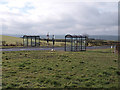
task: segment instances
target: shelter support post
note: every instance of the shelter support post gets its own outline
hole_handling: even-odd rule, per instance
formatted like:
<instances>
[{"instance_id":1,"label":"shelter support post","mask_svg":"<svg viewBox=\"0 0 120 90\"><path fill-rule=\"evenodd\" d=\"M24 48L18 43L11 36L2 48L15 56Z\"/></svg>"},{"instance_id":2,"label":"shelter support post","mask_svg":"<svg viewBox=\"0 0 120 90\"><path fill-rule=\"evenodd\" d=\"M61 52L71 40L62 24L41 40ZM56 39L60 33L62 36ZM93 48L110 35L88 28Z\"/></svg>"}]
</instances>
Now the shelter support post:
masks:
<instances>
[{"instance_id":1,"label":"shelter support post","mask_svg":"<svg viewBox=\"0 0 120 90\"><path fill-rule=\"evenodd\" d=\"M65 52L66 50L66 36L65 38Z\"/></svg>"},{"instance_id":2,"label":"shelter support post","mask_svg":"<svg viewBox=\"0 0 120 90\"><path fill-rule=\"evenodd\" d=\"M71 36L71 51L73 51L73 40Z\"/></svg>"}]
</instances>

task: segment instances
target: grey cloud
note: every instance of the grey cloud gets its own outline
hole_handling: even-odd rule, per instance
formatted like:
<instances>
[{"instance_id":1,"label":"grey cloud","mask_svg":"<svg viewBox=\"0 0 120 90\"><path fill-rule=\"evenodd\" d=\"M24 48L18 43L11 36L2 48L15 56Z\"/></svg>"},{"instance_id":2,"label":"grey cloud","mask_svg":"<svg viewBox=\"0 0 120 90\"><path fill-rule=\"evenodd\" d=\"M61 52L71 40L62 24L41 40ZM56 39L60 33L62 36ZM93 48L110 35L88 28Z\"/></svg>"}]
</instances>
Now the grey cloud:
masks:
<instances>
[{"instance_id":1,"label":"grey cloud","mask_svg":"<svg viewBox=\"0 0 120 90\"><path fill-rule=\"evenodd\" d=\"M62 13L61 20L53 19L49 18L42 22L39 21L40 19L41 21L41 17L40 16L38 21L38 22L30 20L27 21L27 19L24 16L23 14L19 14L7 13L10 15L11 19L5 21L11 23L11 26L7 26L9 27L9 30L4 30L3 32L5 33L10 32L10 34L12 29L13 31L13 33L20 33L18 32L24 33L28 33L35 34L33 33L46 34L48 32L58 34L64 34L68 33L79 34L85 33L92 34L116 34L117 29L113 27L116 26L117 26L117 13L119 12L112 12L105 10L105 12L100 12L99 8L97 8L97 5L93 6L86 5L77 3L77 7L76 4L72 3L75 5L73 5L74 9L68 9L74 11L68 11L64 13ZM24 20L25 18L26 22L17 20L16 21L17 17L23 17ZM76 25L80 25L82 27L76 27ZM100 5L102 6L100 7L105 6L105 2L104 5L100 4L99 7ZM70 4L65 4L68 5Z\"/></svg>"}]
</instances>

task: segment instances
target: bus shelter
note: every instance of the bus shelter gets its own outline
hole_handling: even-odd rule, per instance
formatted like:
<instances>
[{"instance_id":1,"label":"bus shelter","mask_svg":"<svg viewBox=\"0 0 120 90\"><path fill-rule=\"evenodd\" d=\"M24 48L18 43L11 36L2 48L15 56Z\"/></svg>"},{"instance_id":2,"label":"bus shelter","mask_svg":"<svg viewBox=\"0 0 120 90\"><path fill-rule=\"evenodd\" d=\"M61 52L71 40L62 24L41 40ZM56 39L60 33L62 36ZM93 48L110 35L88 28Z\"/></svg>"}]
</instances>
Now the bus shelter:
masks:
<instances>
[{"instance_id":1,"label":"bus shelter","mask_svg":"<svg viewBox=\"0 0 120 90\"><path fill-rule=\"evenodd\" d=\"M87 37L86 36L78 35L71 35L69 34L65 36L65 51L86 51L86 39Z\"/></svg>"},{"instance_id":2,"label":"bus shelter","mask_svg":"<svg viewBox=\"0 0 120 90\"><path fill-rule=\"evenodd\" d=\"M28 47L35 47L40 46L40 36L30 36L24 35L23 38L23 46Z\"/></svg>"}]
</instances>

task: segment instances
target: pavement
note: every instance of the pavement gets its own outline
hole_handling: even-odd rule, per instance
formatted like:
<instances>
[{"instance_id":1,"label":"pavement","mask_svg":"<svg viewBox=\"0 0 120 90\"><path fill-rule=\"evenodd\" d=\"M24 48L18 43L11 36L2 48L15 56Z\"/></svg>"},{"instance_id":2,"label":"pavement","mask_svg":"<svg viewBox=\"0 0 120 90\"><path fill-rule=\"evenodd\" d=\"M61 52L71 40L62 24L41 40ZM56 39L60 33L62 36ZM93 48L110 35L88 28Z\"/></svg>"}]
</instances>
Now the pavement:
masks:
<instances>
[{"instance_id":1,"label":"pavement","mask_svg":"<svg viewBox=\"0 0 120 90\"><path fill-rule=\"evenodd\" d=\"M28 47L30 48L26 47L20 47L18 48L8 48L0 49L0 51L28 51L37 50L35 51L40 50L50 50L54 48L44 47ZM106 49L111 47L109 46L93 46L89 47L86 47L86 49ZM65 47L56 47L53 49L58 50L62 50L63 52L64 48Z\"/></svg>"}]
</instances>

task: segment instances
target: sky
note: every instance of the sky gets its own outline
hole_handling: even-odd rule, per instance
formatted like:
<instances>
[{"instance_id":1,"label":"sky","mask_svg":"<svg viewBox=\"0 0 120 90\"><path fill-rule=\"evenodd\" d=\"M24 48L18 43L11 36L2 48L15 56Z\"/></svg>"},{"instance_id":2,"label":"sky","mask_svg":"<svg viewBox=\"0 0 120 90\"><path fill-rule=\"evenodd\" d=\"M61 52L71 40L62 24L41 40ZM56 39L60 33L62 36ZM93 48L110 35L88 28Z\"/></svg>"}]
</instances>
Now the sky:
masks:
<instances>
[{"instance_id":1,"label":"sky","mask_svg":"<svg viewBox=\"0 0 120 90\"><path fill-rule=\"evenodd\" d=\"M114 0L110 1L102 2L92 0L93 1L89 2L87 0L83 2L80 0L63 0L65 1L59 0L0 0L0 27L2 31L2 34L16 34L38 35L45 35L49 32L51 34L59 35L70 34L75 34L80 35L78 34L98 35L117 35L118 33L118 2Z\"/></svg>"}]
</instances>

